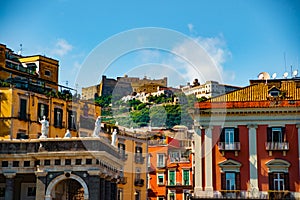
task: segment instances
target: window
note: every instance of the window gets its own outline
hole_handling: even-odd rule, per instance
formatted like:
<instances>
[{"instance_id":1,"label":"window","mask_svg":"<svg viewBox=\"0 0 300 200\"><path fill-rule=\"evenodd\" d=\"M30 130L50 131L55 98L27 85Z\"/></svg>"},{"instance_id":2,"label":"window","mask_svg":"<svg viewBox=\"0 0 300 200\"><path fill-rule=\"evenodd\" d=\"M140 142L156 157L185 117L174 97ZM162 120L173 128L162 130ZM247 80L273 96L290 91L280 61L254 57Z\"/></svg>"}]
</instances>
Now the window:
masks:
<instances>
[{"instance_id":1,"label":"window","mask_svg":"<svg viewBox=\"0 0 300 200\"><path fill-rule=\"evenodd\" d=\"M176 171L174 170L170 170L169 173L169 185L175 185L176 181Z\"/></svg>"},{"instance_id":2,"label":"window","mask_svg":"<svg viewBox=\"0 0 300 200\"><path fill-rule=\"evenodd\" d=\"M273 97L278 97L280 93L280 91L270 91L269 95Z\"/></svg>"},{"instance_id":3,"label":"window","mask_svg":"<svg viewBox=\"0 0 300 200\"><path fill-rule=\"evenodd\" d=\"M188 169L184 169L183 172L183 185L190 185L190 170Z\"/></svg>"},{"instance_id":4,"label":"window","mask_svg":"<svg viewBox=\"0 0 300 200\"><path fill-rule=\"evenodd\" d=\"M8 167L8 161L2 161L2 167Z\"/></svg>"},{"instance_id":5,"label":"window","mask_svg":"<svg viewBox=\"0 0 300 200\"><path fill-rule=\"evenodd\" d=\"M54 126L57 127L62 128L62 122L63 114L63 110L59 108L54 108Z\"/></svg>"},{"instance_id":6,"label":"window","mask_svg":"<svg viewBox=\"0 0 300 200\"><path fill-rule=\"evenodd\" d=\"M125 144L119 143L118 144L118 151L122 159L126 159L126 156L125 151L126 147Z\"/></svg>"},{"instance_id":7,"label":"window","mask_svg":"<svg viewBox=\"0 0 300 200\"><path fill-rule=\"evenodd\" d=\"M165 167L165 155L163 154L157 154L157 167Z\"/></svg>"},{"instance_id":8,"label":"window","mask_svg":"<svg viewBox=\"0 0 300 200\"><path fill-rule=\"evenodd\" d=\"M13 167L19 167L19 161L13 161Z\"/></svg>"},{"instance_id":9,"label":"window","mask_svg":"<svg viewBox=\"0 0 300 200\"><path fill-rule=\"evenodd\" d=\"M135 200L140 200L140 191L136 191L135 194Z\"/></svg>"},{"instance_id":10,"label":"window","mask_svg":"<svg viewBox=\"0 0 300 200\"><path fill-rule=\"evenodd\" d=\"M65 165L71 165L71 159L65 159Z\"/></svg>"},{"instance_id":11,"label":"window","mask_svg":"<svg viewBox=\"0 0 300 200\"><path fill-rule=\"evenodd\" d=\"M191 194L190 195L190 190L183 190L183 200L190 200Z\"/></svg>"},{"instance_id":12,"label":"window","mask_svg":"<svg viewBox=\"0 0 300 200\"><path fill-rule=\"evenodd\" d=\"M176 192L174 191L170 191L169 194L169 200L176 200Z\"/></svg>"},{"instance_id":13,"label":"window","mask_svg":"<svg viewBox=\"0 0 300 200\"><path fill-rule=\"evenodd\" d=\"M34 200L36 195L36 184L34 183L21 183L21 198L19 199L30 200Z\"/></svg>"},{"instance_id":14,"label":"window","mask_svg":"<svg viewBox=\"0 0 300 200\"><path fill-rule=\"evenodd\" d=\"M276 142L281 143L285 141L285 128L283 127L268 127L267 132L268 136L267 134L267 141L270 142Z\"/></svg>"},{"instance_id":15,"label":"window","mask_svg":"<svg viewBox=\"0 0 300 200\"><path fill-rule=\"evenodd\" d=\"M45 76L51 76L51 71L47 70L45 70L45 74L44 72Z\"/></svg>"},{"instance_id":16,"label":"window","mask_svg":"<svg viewBox=\"0 0 300 200\"><path fill-rule=\"evenodd\" d=\"M75 111L68 111L68 129L71 130L76 130L76 125L77 117L76 117L77 115Z\"/></svg>"},{"instance_id":17,"label":"window","mask_svg":"<svg viewBox=\"0 0 300 200\"><path fill-rule=\"evenodd\" d=\"M140 170L141 172L140 168L136 168L135 173L136 171L136 180L140 180L141 179L140 174Z\"/></svg>"},{"instance_id":18,"label":"window","mask_svg":"<svg viewBox=\"0 0 300 200\"><path fill-rule=\"evenodd\" d=\"M166 199L162 196L158 197L157 196L157 200L162 200Z\"/></svg>"},{"instance_id":19,"label":"window","mask_svg":"<svg viewBox=\"0 0 300 200\"><path fill-rule=\"evenodd\" d=\"M55 159L55 165L61 165L61 160L59 159Z\"/></svg>"},{"instance_id":20,"label":"window","mask_svg":"<svg viewBox=\"0 0 300 200\"><path fill-rule=\"evenodd\" d=\"M221 178L222 190L239 190L240 188L240 173L238 172L231 172L229 171L221 174Z\"/></svg>"},{"instance_id":21,"label":"window","mask_svg":"<svg viewBox=\"0 0 300 200\"><path fill-rule=\"evenodd\" d=\"M20 105L19 118L22 120L27 120L27 100L25 99L20 99Z\"/></svg>"},{"instance_id":22,"label":"window","mask_svg":"<svg viewBox=\"0 0 300 200\"><path fill-rule=\"evenodd\" d=\"M157 184L160 185L164 185L164 173L158 173L157 176Z\"/></svg>"},{"instance_id":23,"label":"window","mask_svg":"<svg viewBox=\"0 0 300 200\"><path fill-rule=\"evenodd\" d=\"M44 164L45 166L49 166L50 164L50 160L44 160Z\"/></svg>"},{"instance_id":24,"label":"window","mask_svg":"<svg viewBox=\"0 0 300 200\"><path fill-rule=\"evenodd\" d=\"M86 159L86 163L87 165L91 165L92 163L92 159Z\"/></svg>"},{"instance_id":25,"label":"window","mask_svg":"<svg viewBox=\"0 0 300 200\"><path fill-rule=\"evenodd\" d=\"M143 163L142 148L143 147L136 146L135 151L135 162L138 163L142 164Z\"/></svg>"},{"instance_id":26,"label":"window","mask_svg":"<svg viewBox=\"0 0 300 200\"><path fill-rule=\"evenodd\" d=\"M170 152L170 162L179 162L180 160L180 152L178 151L172 151L174 152Z\"/></svg>"},{"instance_id":27,"label":"window","mask_svg":"<svg viewBox=\"0 0 300 200\"><path fill-rule=\"evenodd\" d=\"M48 116L49 106L45 104L41 103L38 103L38 116L40 120L43 119L43 116L46 116L47 119Z\"/></svg>"},{"instance_id":28,"label":"window","mask_svg":"<svg viewBox=\"0 0 300 200\"><path fill-rule=\"evenodd\" d=\"M30 167L30 161L24 161L24 167Z\"/></svg>"},{"instance_id":29,"label":"window","mask_svg":"<svg viewBox=\"0 0 300 200\"><path fill-rule=\"evenodd\" d=\"M219 149L221 146L222 150L239 150L239 129L237 128L223 128L220 136L220 140Z\"/></svg>"},{"instance_id":30,"label":"window","mask_svg":"<svg viewBox=\"0 0 300 200\"><path fill-rule=\"evenodd\" d=\"M27 195L28 197L32 197L36 196L36 187L28 187L27 190Z\"/></svg>"},{"instance_id":31,"label":"window","mask_svg":"<svg viewBox=\"0 0 300 200\"><path fill-rule=\"evenodd\" d=\"M81 165L82 159L76 159L75 162L76 165Z\"/></svg>"}]
</instances>

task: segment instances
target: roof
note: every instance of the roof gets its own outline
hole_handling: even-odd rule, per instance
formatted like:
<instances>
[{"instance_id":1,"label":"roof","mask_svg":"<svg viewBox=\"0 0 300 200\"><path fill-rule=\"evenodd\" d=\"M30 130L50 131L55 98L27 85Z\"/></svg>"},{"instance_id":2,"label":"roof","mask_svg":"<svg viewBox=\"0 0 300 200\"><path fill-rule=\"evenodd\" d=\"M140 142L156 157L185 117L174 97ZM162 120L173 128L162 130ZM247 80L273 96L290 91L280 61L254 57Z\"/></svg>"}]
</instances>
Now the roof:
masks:
<instances>
[{"instance_id":1,"label":"roof","mask_svg":"<svg viewBox=\"0 0 300 200\"><path fill-rule=\"evenodd\" d=\"M222 108L226 102L226 107L266 107L270 105L270 100L276 100L293 102L298 101L294 106L300 102L300 79L274 79L272 80L256 80L250 81L250 85L226 94L215 97L203 102L197 103L194 107L201 108L207 108L211 107L212 102L215 105L219 104ZM271 97L269 93L274 87L280 91L280 95L277 97ZM283 102L282 106L286 106ZM256 102L254 106L254 102Z\"/></svg>"}]
</instances>

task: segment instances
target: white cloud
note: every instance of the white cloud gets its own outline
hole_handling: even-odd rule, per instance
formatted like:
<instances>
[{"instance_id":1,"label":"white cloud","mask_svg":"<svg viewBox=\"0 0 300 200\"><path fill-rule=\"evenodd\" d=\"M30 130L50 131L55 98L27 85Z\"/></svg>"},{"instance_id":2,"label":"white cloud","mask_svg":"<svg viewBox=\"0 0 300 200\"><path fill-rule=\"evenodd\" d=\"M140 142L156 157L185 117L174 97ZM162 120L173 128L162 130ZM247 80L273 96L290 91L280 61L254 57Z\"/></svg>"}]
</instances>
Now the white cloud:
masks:
<instances>
[{"instance_id":1,"label":"white cloud","mask_svg":"<svg viewBox=\"0 0 300 200\"><path fill-rule=\"evenodd\" d=\"M74 48L73 47L73 46L66 41L67 40L62 39L58 39L55 45L55 47L52 51L51 53L54 55L60 56L61 57L65 55Z\"/></svg>"}]
</instances>

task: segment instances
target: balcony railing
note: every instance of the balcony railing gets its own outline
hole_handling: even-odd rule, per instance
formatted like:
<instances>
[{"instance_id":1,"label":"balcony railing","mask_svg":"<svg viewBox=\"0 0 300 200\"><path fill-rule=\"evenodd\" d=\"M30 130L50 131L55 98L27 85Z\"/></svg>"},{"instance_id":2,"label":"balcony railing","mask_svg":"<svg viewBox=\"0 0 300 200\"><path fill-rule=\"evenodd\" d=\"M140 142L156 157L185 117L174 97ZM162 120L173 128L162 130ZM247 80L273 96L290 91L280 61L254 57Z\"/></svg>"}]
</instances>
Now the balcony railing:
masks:
<instances>
[{"instance_id":1,"label":"balcony railing","mask_svg":"<svg viewBox=\"0 0 300 200\"><path fill-rule=\"evenodd\" d=\"M22 113L23 112L18 112L18 118L19 120L28 121L30 118L30 114Z\"/></svg>"},{"instance_id":2,"label":"balcony railing","mask_svg":"<svg viewBox=\"0 0 300 200\"><path fill-rule=\"evenodd\" d=\"M291 196L289 191L287 190L278 191L274 190L270 190L268 191L269 199L288 199L292 198L289 196Z\"/></svg>"},{"instance_id":3,"label":"balcony railing","mask_svg":"<svg viewBox=\"0 0 300 200\"><path fill-rule=\"evenodd\" d=\"M224 198L228 198L233 199L231 198L235 199L240 198L241 192L240 190L222 190L220 191L223 197Z\"/></svg>"},{"instance_id":4,"label":"balcony railing","mask_svg":"<svg viewBox=\"0 0 300 200\"><path fill-rule=\"evenodd\" d=\"M139 154L135 154L135 162L139 164L143 164L144 162L144 157L143 156Z\"/></svg>"},{"instance_id":5,"label":"balcony railing","mask_svg":"<svg viewBox=\"0 0 300 200\"><path fill-rule=\"evenodd\" d=\"M127 160L128 158L128 154L125 154L125 152L119 152L120 156L122 160Z\"/></svg>"},{"instance_id":6,"label":"balcony railing","mask_svg":"<svg viewBox=\"0 0 300 200\"><path fill-rule=\"evenodd\" d=\"M228 142L218 142L218 146L219 150L225 151L229 150L227 151L231 150L238 151L240 150L240 142L226 143Z\"/></svg>"},{"instance_id":7,"label":"balcony railing","mask_svg":"<svg viewBox=\"0 0 300 200\"><path fill-rule=\"evenodd\" d=\"M160 139L158 140L149 140L148 143L150 145L166 145L167 143L166 139Z\"/></svg>"},{"instance_id":8,"label":"balcony railing","mask_svg":"<svg viewBox=\"0 0 300 200\"><path fill-rule=\"evenodd\" d=\"M289 150L289 142L266 142L266 150Z\"/></svg>"},{"instance_id":9,"label":"balcony railing","mask_svg":"<svg viewBox=\"0 0 300 200\"><path fill-rule=\"evenodd\" d=\"M190 162L189 157L171 157L170 160L171 163L186 162Z\"/></svg>"},{"instance_id":10,"label":"balcony railing","mask_svg":"<svg viewBox=\"0 0 300 200\"><path fill-rule=\"evenodd\" d=\"M134 185L136 186L143 187L144 185L144 179L135 179Z\"/></svg>"}]
</instances>

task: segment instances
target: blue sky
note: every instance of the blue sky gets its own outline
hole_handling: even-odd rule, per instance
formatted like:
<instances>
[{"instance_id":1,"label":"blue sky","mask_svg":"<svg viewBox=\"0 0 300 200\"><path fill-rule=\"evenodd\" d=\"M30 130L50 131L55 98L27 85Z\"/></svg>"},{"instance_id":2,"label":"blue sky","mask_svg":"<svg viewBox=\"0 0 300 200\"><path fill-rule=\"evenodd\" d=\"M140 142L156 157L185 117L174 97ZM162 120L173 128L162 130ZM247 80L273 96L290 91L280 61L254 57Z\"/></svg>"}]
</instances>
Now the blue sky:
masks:
<instances>
[{"instance_id":1,"label":"blue sky","mask_svg":"<svg viewBox=\"0 0 300 200\"><path fill-rule=\"evenodd\" d=\"M187 64L172 53L154 49L145 49L138 51L133 51L112 61L109 66L96 73L97 78L93 79L86 75L87 83L78 82L77 78L89 55L104 42L125 31L146 27L157 27L181 33L191 38L202 46L215 63L222 78L218 80L228 84L244 86L248 85L250 79L256 79L259 72L265 71L271 74L277 72L277 77L281 77L285 70L284 53L286 58L287 70L290 70L290 64L295 69L299 69L300 46L300 2L296 0L287 1L279 0L260 0L244 1L230 0L226 1L218 0L204 1L200 0L182 1L83 1L76 0L25 1L2 1L0 8L0 42L17 52L21 43L23 47L23 55L40 54L60 60L60 82L64 85L66 80L73 88L77 82L81 87L90 84L96 84L101 78L102 73L110 77L122 76L126 74L140 76L146 75L152 78L161 78L169 75L170 85L184 84L194 78L199 78L192 71L187 71L182 75L180 69L173 73L173 66L180 65L184 68ZM177 48L184 54L193 53L187 44L182 43L172 47L172 51ZM95 67L90 72L91 76L99 68ZM204 79L199 79L203 82L206 77L210 79L210 75L204 75ZM113 46L112 48L120 48L123 44ZM164 66L172 71L161 70ZM98 59L106 56L104 52ZM152 72L146 72L150 67Z\"/></svg>"}]
</instances>

